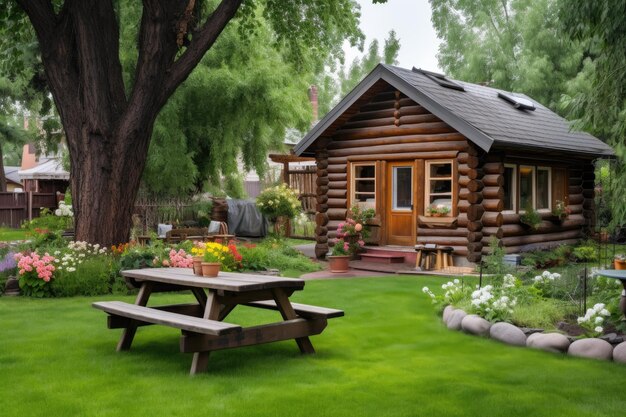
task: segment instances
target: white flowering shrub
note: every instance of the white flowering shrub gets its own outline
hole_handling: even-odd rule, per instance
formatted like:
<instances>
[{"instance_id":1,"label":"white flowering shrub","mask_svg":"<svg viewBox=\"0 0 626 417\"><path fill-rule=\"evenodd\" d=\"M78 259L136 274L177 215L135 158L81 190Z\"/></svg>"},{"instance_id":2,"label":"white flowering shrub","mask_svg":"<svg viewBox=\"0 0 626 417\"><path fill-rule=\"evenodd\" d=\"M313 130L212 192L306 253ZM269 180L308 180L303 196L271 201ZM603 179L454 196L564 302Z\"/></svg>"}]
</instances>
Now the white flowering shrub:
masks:
<instances>
[{"instance_id":1,"label":"white flowering shrub","mask_svg":"<svg viewBox=\"0 0 626 417\"><path fill-rule=\"evenodd\" d=\"M455 279L452 281L450 281L442 285L441 288L445 291L443 295L436 296L427 286L423 287L422 292L429 296L434 304L441 305L455 305L465 297L465 292L462 284L459 279Z\"/></svg>"},{"instance_id":2,"label":"white flowering shrub","mask_svg":"<svg viewBox=\"0 0 626 417\"><path fill-rule=\"evenodd\" d=\"M92 244L81 241L70 241L65 250L57 250L54 252L55 260L55 266L57 271L75 272L78 265L82 264L85 259L91 256L106 254L107 250L105 247L102 247L98 244Z\"/></svg>"},{"instance_id":3,"label":"white flowering shrub","mask_svg":"<svg viewBox=\"0 0 626 417\"><path fill-rule=\"evenodd\" d=\"M481 288L477 288L471 295L471 308L472 312L492 322L504 321L508 321L513 313L513 309L517 302L516 298L506 294L506 289L502 288L495 288L491 285L487 285ZM509 284L511 280L509 277Z\"/></svg>"},{"instance_id":4,"label":"white flowering shrub","mask_svg":"<svg viewBox=\"0 0 626 417\"><path fill-rule=\"evenodd\" d=\"M54 212L56 216L62 217L63 216L68 217L72 217L74 216L73 209L71 205L67 205L64 201L60 201L58 207Z\"/></svg>"},{"instance_id":5,"label":"white flowering shrub","mask_svg":"<svg viewBox=\"0 0 626 417\"><path fill-rule=\"evenodd\" d=\"M532 281L534 288L540 291L543 296L548 297L554 294L556 289L556 286L561 277L561 275L557 273L552 273L546 270L540 275L535 276Z\"/></svg>"},{"instance_id":6,"label":"white flowering shrub","mask_svg":"<svg viewBox=\"0 0 626 417\"><path fill-rule=\"evenodd\" d=\"M605 304L601 303L596 303L593 307L588 309L585 315L576 319L578 323L585 331L585 335L589 337L595 337L601 335L604 331L604 322L606 318L610 316L610 312L605 308Z\"/></svg>"}]
</instances>

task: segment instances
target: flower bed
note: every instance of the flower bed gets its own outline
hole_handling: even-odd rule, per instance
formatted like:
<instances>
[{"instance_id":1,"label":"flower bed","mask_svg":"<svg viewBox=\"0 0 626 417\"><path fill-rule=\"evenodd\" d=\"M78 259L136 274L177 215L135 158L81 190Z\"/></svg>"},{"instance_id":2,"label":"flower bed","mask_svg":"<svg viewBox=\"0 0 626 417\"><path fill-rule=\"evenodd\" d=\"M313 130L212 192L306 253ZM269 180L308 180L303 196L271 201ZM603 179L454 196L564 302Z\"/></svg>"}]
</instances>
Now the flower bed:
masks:
<instances>
[{"instance_id":1,"label":"flower bed","mask_svg":"<svg viewBox=\"0 0 626 417\"><path fill-rule=\"evenodd\" d=\"M619 317L616 302L609 305L598 301L582 315L576 318L575 323L567 327L580 329L577 335L564 334L556 331L547 332L542 329L530 329L520 324L520 317L515 315L518 308L532 309L543 304L554 302L565 295L561 283L565 278L561 274L545 271L524 282L511 274L493 278L492 283L472 289L457 279L442 285L443 294L437 295L426 286L422 291L429 296L434 304L443 309L443 321L449 329L462 330L468 333L492 338L511 345L532 347L549 351L566 353L575 356L609 360L626 363L626 339L623 335L612 333L607 335L606 328L620 326ZM612 300L619 300L619 285L613 280L599 278L593 295L596 299L607 297ZM566 319L568 314L562 314L561 319Z\"/></svg>"}]
</instances>

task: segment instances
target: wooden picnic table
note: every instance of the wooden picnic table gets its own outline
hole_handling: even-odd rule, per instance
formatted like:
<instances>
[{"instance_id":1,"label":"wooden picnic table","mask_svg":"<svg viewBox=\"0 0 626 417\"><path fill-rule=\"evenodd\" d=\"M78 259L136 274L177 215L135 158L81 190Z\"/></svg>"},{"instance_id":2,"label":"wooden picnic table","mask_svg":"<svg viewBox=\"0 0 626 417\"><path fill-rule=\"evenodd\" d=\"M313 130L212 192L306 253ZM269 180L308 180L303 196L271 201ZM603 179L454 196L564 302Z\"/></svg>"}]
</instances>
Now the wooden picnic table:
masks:
<instances>
[{"instance_id":1,"label":"wooden picnic table","mask_svg":"<svg viewBox=\"0 0 626 417\"><path fill-rule=\"evenodd\" d=\"M118 352L130 348L138 326L160 324L180 329L182 333L180 343L181 352L194 353L190 373L195 374L206 370L210 351L294 339L302 353L316 353L308 336L320 334L327 325L327 319L345 315L339 310L302 304L293 303L288 299L294 292L304 289L304 280L259 275L221 272L214 278L194 276L191 269L177 268L150 268L122 272L128 284L140 288L134 304L115 301L93 303L93 306L108 313L108 328L124 328L117 348ZM276 310L281 314L283 321L247 327L223 321L237 305ZM147 307L150 296L154 292L191 290L197 303Z\"/></svg>"}]
</instances>

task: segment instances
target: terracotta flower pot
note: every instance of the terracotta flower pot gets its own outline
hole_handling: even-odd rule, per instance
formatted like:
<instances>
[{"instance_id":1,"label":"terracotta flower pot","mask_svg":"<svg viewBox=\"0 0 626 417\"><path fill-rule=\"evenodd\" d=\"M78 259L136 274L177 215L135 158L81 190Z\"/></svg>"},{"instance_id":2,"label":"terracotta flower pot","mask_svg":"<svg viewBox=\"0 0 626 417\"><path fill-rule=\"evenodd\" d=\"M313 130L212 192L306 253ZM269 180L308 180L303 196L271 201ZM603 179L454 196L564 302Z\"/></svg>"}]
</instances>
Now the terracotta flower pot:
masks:
<instances>
[{"instance_id":1,"label":"terracotta flower pot","mask_svg":"<svg viewBox=\"0 0 626 417\"><path fill-rule=\"evenodd\" d=\"M351 256L349 255L338 255L334 256L328 256L329 264L330 271L334 273L346 273L349 269L349 263Z\"/></svg>"},{"instance_id":2,"label":"terracotta flower pot","mask_svg":"<svg viewBox=\"0 0 626 417\"><path fill-rule=\"evenodd\" d=\"M626 260L624 260L614 259L614 265L616 270L626 270Z\"/></svg>"},{"instance_id":3,"label":"terracotta flower pot","mask_svg":"<svg viewBox=\"0 0 626 417\"><path fill-rule=\"evenodd\" d=\"M202 275L205 277L217 277L221 266L222 265L218 262L202 262L201 267L202 265Z\"/></svg>"},{"instance_id":4,"label":"terracotta flower pot","mask_svg":"<svg viewBox=\"0 0 626 417\"><path fill-rule=\"evenodd\" d=\"M203 275L202 271L202 267L203 257L201 256L195 256L191 259L193 259L193 269L194 275L201 276Z\"/></svg>"}]
</instances>

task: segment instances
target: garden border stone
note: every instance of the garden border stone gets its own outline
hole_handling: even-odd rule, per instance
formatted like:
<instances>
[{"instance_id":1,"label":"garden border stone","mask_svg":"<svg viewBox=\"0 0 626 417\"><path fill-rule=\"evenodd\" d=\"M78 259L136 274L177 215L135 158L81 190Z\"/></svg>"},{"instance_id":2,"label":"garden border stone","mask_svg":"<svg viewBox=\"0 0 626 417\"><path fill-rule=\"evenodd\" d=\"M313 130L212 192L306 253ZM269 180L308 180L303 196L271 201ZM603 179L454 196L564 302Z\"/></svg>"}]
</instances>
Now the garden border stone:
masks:
<instances>
[{"instance_id":1,"label":"garden border stone","mask_svg":"<svg viewBox=\"0 0 626 417\"><path fill-rule=\"evenodd\" d=\"M469 334L482 335L480 332L474 333L468 329L470 323L476 318L480 318L490 324L489 330L483 335L513 346L521 346L538 349L554 353L560 353L578 357L606 360L611 360L621 363L626 363L626 341L622 342L615 346L602 338L592 338L576 339L570 336L555 332L545 333L539 329L525 329L529 333L528 337L522 328L506 322L490 323L485 319L473 314L469 314L448 304L443 311L443 320L448 329L465 331Z\"/></svg>"}]
</instances>

